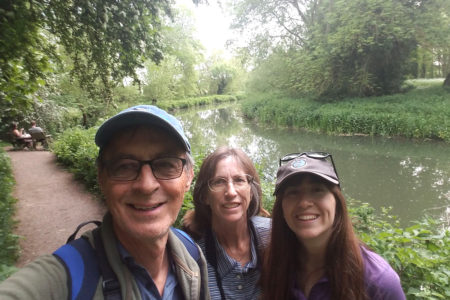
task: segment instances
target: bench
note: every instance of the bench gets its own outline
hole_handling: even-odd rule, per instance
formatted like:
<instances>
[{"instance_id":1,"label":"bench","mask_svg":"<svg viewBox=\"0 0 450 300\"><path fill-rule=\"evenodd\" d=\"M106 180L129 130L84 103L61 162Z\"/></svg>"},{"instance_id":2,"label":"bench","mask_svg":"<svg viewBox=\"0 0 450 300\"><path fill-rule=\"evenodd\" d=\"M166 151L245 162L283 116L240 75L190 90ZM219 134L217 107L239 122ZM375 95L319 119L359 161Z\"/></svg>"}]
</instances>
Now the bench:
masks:
<instances>
[{"instance_id":1,"label":"bench","mask_svg":"<svg viewBox=\"0 0 450 300\"><path fill-rule=\"evenodd\" d=\"M14 148L15 149L19 149L21 150L25 148L26 147L30 150L33 143L33 141L31 137L22 138L21 136L20 138L11 133L10 136L10 141Z\"/></svg>"},{"instance_id":2,"label":"bench","mask_svg":"<svg viewBox=\"0 0 450 300\"><path fill-rule=\"evenodd\" d=\"M36 149L37 143L41 143L42 147L43 147L46 149L48 149L48 143L51 137L51 135L46 135L44 132L40 131L31 131L30 129L30 133L33 144L33 148Z\"/></svg>"}]
</instances>

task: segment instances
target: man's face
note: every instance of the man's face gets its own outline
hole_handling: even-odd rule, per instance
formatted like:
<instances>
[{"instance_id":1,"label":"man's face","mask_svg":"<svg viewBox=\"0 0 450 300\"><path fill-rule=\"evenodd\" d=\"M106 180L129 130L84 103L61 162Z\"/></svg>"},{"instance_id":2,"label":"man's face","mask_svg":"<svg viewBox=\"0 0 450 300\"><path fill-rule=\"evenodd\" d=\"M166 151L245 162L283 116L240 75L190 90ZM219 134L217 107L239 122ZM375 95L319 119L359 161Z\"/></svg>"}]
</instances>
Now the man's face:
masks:
<instances>
[{"instance_id":1,"label":"man's face","mask_svg":"<svg viewBox=\"0 0 450 300\"><path fill-rule=\"evenodd\" d=\"M112 215L115 233L124 246L131 245L140 240L156 240L166 235L170 227L175 221L181 207L185 192L188 191L193 177L193 170L185 167L180 177L168 180L161 180L155 178L149 165L145 163L142 167L137 179L132 181L115 181L109 177L105 167L99 168L98 175L100 187L106 200L107 207ZM167 156L185 158L185 152L179 143L165 131L154 127L138 127L137 129L121 132L114 137L105 150L102 157L103 162L113 161L122 158L131 158L139 160L150 160Z\"/></svg>"}]
</instances>

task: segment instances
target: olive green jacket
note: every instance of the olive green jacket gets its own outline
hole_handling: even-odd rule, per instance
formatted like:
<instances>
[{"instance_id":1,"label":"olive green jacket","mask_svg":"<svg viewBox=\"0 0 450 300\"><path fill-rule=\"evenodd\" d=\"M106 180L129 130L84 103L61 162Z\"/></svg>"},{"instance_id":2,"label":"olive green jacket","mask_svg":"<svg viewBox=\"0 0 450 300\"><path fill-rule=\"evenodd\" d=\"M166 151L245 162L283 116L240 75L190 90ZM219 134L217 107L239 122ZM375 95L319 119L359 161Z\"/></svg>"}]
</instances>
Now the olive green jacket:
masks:
<instances>
[{"instance_id":1,"label":"olive green jacket","mask_svg":"<svg viewBox=\"0 0 450 300\"><path fill-rule=\"evenodd\" d=\"M62 264L54 255L44 255L34 261L18 271L9 278L0 284L0 299L4 300L13 299L21 299L25 300L38 299L49 299L62 300L69 299L68 278L65 267ZM201 260L200 265L193 259L182 243L175 234L170 231L168 241L170 252L175 268L175 272L180 286L186 299L197 299L201 300L206 299L210 299L207 282L207 272L205 259L200 249ZM107 258L121 285L122 299L133 299L140 300L141 296L137 285L132 274L122 261L117 248L117 241L112 228L112 219L110 215L106 213L101 228L101 235L104 245ZM103 296L100 277L93 299L104 299ZM93 246L93 241L92 230L85 234Z\"/></svg>"}]
</instances>

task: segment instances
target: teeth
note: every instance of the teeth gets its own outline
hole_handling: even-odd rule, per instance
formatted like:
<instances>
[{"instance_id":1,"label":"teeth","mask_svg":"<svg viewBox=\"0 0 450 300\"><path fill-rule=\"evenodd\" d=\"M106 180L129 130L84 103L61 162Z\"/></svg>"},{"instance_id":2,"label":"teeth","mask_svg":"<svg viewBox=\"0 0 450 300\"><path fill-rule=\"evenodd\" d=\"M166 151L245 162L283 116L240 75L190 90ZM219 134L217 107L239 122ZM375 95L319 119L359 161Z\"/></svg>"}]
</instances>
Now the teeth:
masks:
<instances>
[{"instance_id":1,"label":"teeth","mask_svg":"<svg viewBox=\"0 0 450 300\"><path fill-rule=\"evenodd\" d=\"M296 217L300 220L305 220L305 221L309 220L313 220L318 218L317 216L313 215L301 215L303 216L298 216Z\"/></svg>"},{"instance_id":2,"label":"teeth","mask_svg":"<svg viewBox=\"0 0 450 300\"><path fill-rule=\"evenodd\" d=\"M147 210L152 210L160 206L160 204L158 204L156 205L151 207L143 206L139 206L133 205L134 208L140 210L149 211Z\"/></svg>"},{"instance_id":3,"label":"teeth","mask_svg":"<svg viewBox=\"0 0 450 300\"><path fill-rule=\"evenodd\" d=\"M233 203L229 204L225 204L224 207L227 208L234 208L239 206L239 204L237 203Z\"/></svg>"}]
</instances>

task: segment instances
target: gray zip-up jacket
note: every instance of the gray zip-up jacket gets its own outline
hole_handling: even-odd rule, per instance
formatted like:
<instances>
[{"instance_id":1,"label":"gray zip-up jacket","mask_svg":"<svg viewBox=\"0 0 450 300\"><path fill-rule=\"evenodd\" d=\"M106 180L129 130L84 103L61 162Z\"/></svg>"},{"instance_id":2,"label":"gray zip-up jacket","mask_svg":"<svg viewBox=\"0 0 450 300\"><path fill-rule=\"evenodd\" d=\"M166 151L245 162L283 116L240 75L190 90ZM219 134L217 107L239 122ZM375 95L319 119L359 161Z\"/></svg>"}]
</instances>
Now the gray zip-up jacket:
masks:
<instances>
[{"instance_id":1,"label":"gray zip-up jacket","mask_svg":"<svg viewBox=\"0 0 450 300\"><path fill-rule=\"evenodd\" d=\"M4 300L15 299L53 299L62 300L69 299L68 277L65 268L59 260L53 255L44 255L34 261L18 271L9 278L0 284L0 299ZM199 300L210 299L209 292L207 286L207 272L205 258L199 249L201 266L193 259L183 244L173 232L169 231L168 243L172 260L175 267L175 271L178 282L184 295L185 299L197 299ZM112 228L112 219L110 215L106 213L101 228L101 235L104 245L107 258L121 285L122 299L140 300L141 296L137 285L132 274L120 258L117 246L117 241ZM99 280L95 294L93 298L97 300L104 299L101 284L102 280ZM85 234L89 239L93 246L93 239L92 232L90 231Z\"/></svg>"}]
</instances>

